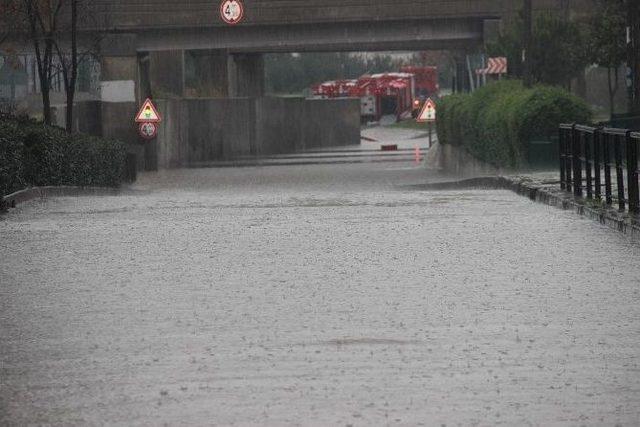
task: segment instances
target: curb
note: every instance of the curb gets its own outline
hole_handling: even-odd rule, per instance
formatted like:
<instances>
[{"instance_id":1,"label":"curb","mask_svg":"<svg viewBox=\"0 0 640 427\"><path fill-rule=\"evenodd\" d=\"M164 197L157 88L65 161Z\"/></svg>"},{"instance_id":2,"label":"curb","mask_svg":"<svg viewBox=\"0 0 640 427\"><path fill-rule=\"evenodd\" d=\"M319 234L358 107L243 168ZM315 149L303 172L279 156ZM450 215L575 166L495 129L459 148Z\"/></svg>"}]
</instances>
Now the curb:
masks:
<instances>
[{"instance_id":1,"label":"curb","mask_svg":"<svg viewBox=\"0 0 640 427\"><path fill-rule=\"evenodd\" d=\"M34 187L22 190L3 197L0 200L2 205L8 208L14 208L19 204L35 199L51 197L61 197L92 196L96 195L100 196L113 195L119 194L121 190L117 188L97 187L54 186L46 186L44 187Z\"/></svg>"},{"instance_id":2,"label":"curb","mask_svg":"<svg viewBox=\"0 0 640 427\"><path fill-rule=\"evenodd\" d=\"M379 141L373 138L367 137L362 135L360 136L361 140L363 140L367 142L377 142Z\"/></svg>"},{"instance_id":3,"label":"curb","mask_svg":"<svg viewBox=\"0 0 640 427\"><path fill-rule=\"evenodd\" d=\"M511 178L499 176L497 177L485 177L468 179L459 181L411 186L412 188L420 190L449 190L475 188L488 188L509 190L536 202L561 209L574 211L576 214L590 218L611 229L623 233L634 241L640 243L640 217L617 211L613 208L595 207L589 206L587 199L574 197L573 194L558 190L546 188L536 184L526 179Z\"/></svg>"}]
</instances>

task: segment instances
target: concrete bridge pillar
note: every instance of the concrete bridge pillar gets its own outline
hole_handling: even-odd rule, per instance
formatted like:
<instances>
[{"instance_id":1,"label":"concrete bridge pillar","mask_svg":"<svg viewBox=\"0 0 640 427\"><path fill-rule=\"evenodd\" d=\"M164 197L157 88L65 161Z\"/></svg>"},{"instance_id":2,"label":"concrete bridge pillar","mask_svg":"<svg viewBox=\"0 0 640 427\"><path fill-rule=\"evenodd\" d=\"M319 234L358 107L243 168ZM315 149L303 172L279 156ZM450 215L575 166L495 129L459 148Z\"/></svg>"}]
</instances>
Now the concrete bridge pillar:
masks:
<instances>
[{"instance_id":1,"label":"concrete bridge pillar","mask_svg":"<svg viewBox=\"0 0 640 427\"><path fill-rule=\"evenodd\" d=\"M265 90L265 80L264 59L262 54L232 54L229 56L228 67L229 97L260 97L264 96Z\"/></svg>"},{"instance_id":2,"label":"concrete bridge pillar","mask_svg":"<svg viewBox=\"0 0 640 427\"><path fill-rule=\"evenodd\" d=\"M229 97L229 87L228 68L229 56L226 51L220 50L189 50L185 52L185 96L190 97L225 98Z\"/></svg>"},{"instance_id":3,"label":"concrete bridge pillar","mask_svg":"<svg viewBox=\"0 0 640 427\"><path fill-rule=\"evenodd\" d=\"M469 92L471 88L467 63L466 60L466 52L461 54L455 54L454 57L455 66L454 83L454 92Z\"/></svg>"},{"instance_id":4,"label":"concrete bridge pillar","mask_svg":"<svg viewBox=\"0 0 640 427\"><path fill-rule=\"evenodd\" d=\"M152 97L167 99L165 98L183 97L185 93L185 50L167 50L165 51L153 51L148 53L148 84Z\"/></svg>"},{"instance_id":5,"label":"concrete bridge pillar","mask_svg":"<svg viewBox=\"0 0 640 427\"><path fill-rule=\"evenodd\" d=\"M107 35L102 44L101 81L100 87L102 105L101 109L102 135L106 137L117 138L128 142L138 140L135 128L132 124L133 117L136 113L137 101L138 61L136 50L136 36L132 34ZM131 121L124 119L131 117Z\"/></svg>"}]
</instances>

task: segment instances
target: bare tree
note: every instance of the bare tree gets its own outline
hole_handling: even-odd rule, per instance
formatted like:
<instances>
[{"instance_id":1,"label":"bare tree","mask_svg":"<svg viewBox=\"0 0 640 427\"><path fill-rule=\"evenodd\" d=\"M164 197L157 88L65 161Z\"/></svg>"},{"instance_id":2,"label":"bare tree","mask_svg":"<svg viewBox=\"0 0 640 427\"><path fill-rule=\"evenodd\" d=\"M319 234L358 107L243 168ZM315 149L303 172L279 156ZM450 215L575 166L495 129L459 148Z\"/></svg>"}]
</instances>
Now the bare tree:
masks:
<instances>
[{"instance_id":1,"label":"bare tree","mask_svg":"<svg viewBox=\"0 0 640 427\"><path fill-rule=\"evenodd\" d=\"M22 0L22 12L27 20L29 39L31 40L36 58L39 79L42 98L43 110L43 121L47 124L51 124L51 104L50 97L55 41L58 34L58 27L64 0Z\"/></svg>"},{"instance_id":2,"label":"bare tree","mask_svg":"<svg viewBox=\"0 0 640 427\"><path fill-rule=\"evenodd\" d=\"M79 69L82 64L99 55L99 49L103 36L99 29L99 24L92 13L89 0L58 0L65 2L65 18L54 43L57 59L54 65L62 75L66 97L66 131L73 132L74 104L77 87ZM83 22L82 34L79 27L79 22Z\"/></svg>"},{"instance_id":3,"label":"bare tree","mask_svg":"<svg viewBox=\"0 0 640 427\"><path fill-rule=\"evenodd\" d=\"M58 59L58 66L63 76L66 99L66 128L67 132L71 133L73 129L73 113L79 62L78 55L78 6L79 0L69 0L71 17L68 30L62 33L70 36L70 51L67 55L64 48L63 42L60 38L55 40L54 43Z\"/></svg>"},{"instance_id":4,"label":"bare tree","mask_svg":"<svg viewBox=\"0 0 640 427\"><path fill-rule=\"evenodd\" d=\"M22 26L12 28L6 33L0 29L0 42L13 34L24 33L32 46L35 55L43 107L43 121L47 124L51 124L51 100L52 78L61 75L66 96L66 130L72 132L74 105L80 65L93 56L97 55L97 47L99 43L97 23L92 21L89 11L89 0L0 0L10 13L2 14L9 22L21 22ZM83 39L80 41L79 27L81 20L87 29L83 33ZM13 5L10 9L9 4Z\"/></svg>"}]
</instances>

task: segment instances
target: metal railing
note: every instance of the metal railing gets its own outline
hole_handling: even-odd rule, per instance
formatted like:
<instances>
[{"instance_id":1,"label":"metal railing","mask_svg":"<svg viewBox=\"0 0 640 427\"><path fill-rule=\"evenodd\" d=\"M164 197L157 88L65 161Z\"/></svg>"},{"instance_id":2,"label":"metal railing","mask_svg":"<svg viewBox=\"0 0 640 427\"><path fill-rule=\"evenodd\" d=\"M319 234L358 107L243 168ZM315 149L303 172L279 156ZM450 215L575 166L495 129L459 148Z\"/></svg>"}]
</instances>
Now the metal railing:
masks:
<instances>
[{"instance_id":1,"label":"metal railing","mask_svg":"<svg viewBox=\"0 0 640 427\"><path fill-rule=\"evenodd\" d=\"M573 124L561 124L559 131L561 188L579 197L586 195L587 199L603 200L603 187L604 189L604 203L608 206L613 206L615 202L622 213L627 210L633 214L640 214L640 195L638 173L638 166L640 139L640 132L634 132L624 129L585 126Z\"/></svg>"}]
</instances>

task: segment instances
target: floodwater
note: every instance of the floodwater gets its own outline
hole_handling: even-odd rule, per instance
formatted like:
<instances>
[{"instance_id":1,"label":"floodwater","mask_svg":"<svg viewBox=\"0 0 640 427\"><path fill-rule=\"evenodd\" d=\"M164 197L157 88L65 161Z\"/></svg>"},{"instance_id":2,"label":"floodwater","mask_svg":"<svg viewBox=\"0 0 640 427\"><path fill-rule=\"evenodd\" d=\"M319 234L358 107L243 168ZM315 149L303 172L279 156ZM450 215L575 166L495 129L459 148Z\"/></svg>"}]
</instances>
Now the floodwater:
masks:
<instances>
[{"instance_id":1,"label":"floodwater","mask_svg":"<svg viewBox=\"0 0 640 427\"><path fill-rule=\"evenodd\" d=\"M537 204L506 191L418 192L402 186L435 179L408 163L284 166L256 168L202 169L143 175L133 188L119 196L59 198L27 203L0 218L0 425L352 425L638 425L640 415L640 248L616 233L573 214Z\"/></svg>"}]
</instances>

